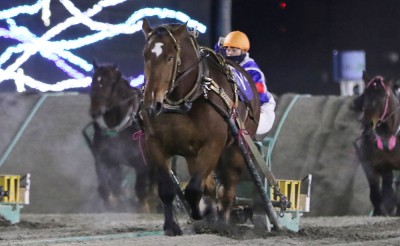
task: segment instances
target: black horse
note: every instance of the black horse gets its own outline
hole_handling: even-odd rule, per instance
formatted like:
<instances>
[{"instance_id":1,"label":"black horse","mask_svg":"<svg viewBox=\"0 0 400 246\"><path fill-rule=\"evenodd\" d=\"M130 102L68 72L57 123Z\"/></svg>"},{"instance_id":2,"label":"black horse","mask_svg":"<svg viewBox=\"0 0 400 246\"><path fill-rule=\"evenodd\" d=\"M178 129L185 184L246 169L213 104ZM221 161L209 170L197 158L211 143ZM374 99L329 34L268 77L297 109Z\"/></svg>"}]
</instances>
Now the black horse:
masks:
<instances>
[{"instance_id":1,"label":"black horse","mask_svg":"<svg viewBox=\"0 0 400 246\"><path fill-rule=\"evenodd\" d=\"M400 205L396 199L393 187L393 170L400 169L400 147L399 142L400 120L400 105L398 97L394 94L392 82L386 80L380 76L369 78L364 71L363 78L366 84L365 90L359 100L359 106L362 110L362 119L363 131L360 146L357 150L370 187L370 199L373 205L373 215L394 215L395 211L400 216ZM396 209L396 202L397 204L397 212Z\"/></svg>"},{"instance_id":2,"label":"black horse","mask_svg":"<svg viewBox=\"0 0 400 246\"><path fill-rule=\"evenodd\" d=\"M136 177L135 192L140 204L140 211L145 212L149 212L149 206L147 197L152 181L151 170L143 158L143 147L140 142L141 127L137 119L137 113L139 108L141 97L141 90L131 87L127 80L125 80L116 66L99 66L94 62L94 73L90 93L91 102L90 109L90 114L93 120L94 135L91 147L95 161L95 165L99 183L98 192L104 201L107 208L114 209L118 208L122 204L131 207L131 203L126 204L126 201L135 199L129 195L133 193L126 184L129 184L129 177ZM133 167L136 175L128 175Z\"/></svg>"}]
</instances>

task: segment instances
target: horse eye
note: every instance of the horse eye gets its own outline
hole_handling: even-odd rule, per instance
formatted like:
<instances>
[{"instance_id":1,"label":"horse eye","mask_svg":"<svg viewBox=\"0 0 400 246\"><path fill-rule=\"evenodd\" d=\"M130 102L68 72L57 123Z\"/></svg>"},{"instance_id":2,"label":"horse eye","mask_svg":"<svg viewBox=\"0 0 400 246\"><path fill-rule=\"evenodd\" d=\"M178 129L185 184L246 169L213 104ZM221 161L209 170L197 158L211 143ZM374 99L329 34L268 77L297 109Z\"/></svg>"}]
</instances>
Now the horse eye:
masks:
<instances>
[{"instance_id":1,"label":"horse eye","mask_svg":"<svg viewBox=\"0 0 400 246\"><path fill-rule=\"evenodd\" d=\"M173 60L173 56L169 56L168 59L168 61L172 61Z\"/></svg>"}]
</instances>

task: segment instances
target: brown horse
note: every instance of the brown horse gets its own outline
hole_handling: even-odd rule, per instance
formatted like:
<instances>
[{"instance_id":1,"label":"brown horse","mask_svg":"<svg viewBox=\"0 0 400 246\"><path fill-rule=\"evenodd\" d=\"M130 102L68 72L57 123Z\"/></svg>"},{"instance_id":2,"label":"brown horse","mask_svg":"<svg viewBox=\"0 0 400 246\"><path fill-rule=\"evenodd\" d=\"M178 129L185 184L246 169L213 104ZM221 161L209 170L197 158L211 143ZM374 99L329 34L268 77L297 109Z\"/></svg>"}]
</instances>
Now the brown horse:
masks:
<instances>
[{"instance_id":1,"label":"brown horse","mask_svg":"<svg viewBox=\"0 0 400 246\"><path fill-rule=\"evenodd\" d=\"M399 141L400 119L400 107L399 100L392 90L393 86L391 81L386 81L382 76L375 76L371 80L364 71L363 78L365 82L365 90L360 99L360 103L362 106L363 118L362 116L363 132L359 152L359 156L367 178L370 188L370 197L373 207L373 215L393 215L396 209L396 200L393 189L393 169L400 169L400 148ZM397 215L400 215L400 204L397 202Z\"/></svg>"},{"instance_id":2,"label":"brown horse","mask_svg":"<svg viewBox=\"0 0 400 246\"><path fill-rule=\"evenodd\" d=\"M124 183L133 183L131 182L126 182L128 171L136 171L135 193L139 201L140 211L145 212L149 211L148 201L147 200L151 174L149 166L146 164L142 156L140 142L132 140L132 135L142 129L137 120L137 113L140 105L141 95L141 91L130 86L127 80L123 78L119 70L114 65L100 66L94 65L94 73L90 93L91 102L90 109L90 114L93 120L94 134L93 140L91 144L91 149L95 159L95 165L99 183L98 192L104 201L107 208L114 209L120 208L121 204L129 207L133 205L128 201L135 199L131 195L130 186L124 189Z\"/></svg>"},{"instance_id":3,"label":"brown horse","mask_svg":"<svg viewBox=\"0 0 400 246\"><path fill-rule=\"evenodd\" d=\"M146 146L148 150L147 161L157 167L158 189L159 195L164 205L164 230L166 235L180 235L182 232L173 215L173 202L176 192L170 174L169 159L176 154L185 157L191 178L184 192L185 197L190 206L192 219L203 219L206 211L199 207L203 194L215 197L215 188L213 182L213 173L216 173L223 186L219 199L219 217L223 222L227 222L229 218L238 180L244 164L244 159L228 125L227 120L237 117L244 123L244 128L254 137L258 122L260 106L257 92L254 83L250 82L253 97L249 102L238 101L235 83L228 79L229 71L226 61L209 49L199 46L192 32L188 32L186 24L163 25L152 29L144 18L142 27L146 40L143 53L144 57L145 84L143 98L143 108L142 115L144 123ZM251 77L242 69L234 64L229 64L239 70L250 81Z\"/></svg>"}]
</instances>

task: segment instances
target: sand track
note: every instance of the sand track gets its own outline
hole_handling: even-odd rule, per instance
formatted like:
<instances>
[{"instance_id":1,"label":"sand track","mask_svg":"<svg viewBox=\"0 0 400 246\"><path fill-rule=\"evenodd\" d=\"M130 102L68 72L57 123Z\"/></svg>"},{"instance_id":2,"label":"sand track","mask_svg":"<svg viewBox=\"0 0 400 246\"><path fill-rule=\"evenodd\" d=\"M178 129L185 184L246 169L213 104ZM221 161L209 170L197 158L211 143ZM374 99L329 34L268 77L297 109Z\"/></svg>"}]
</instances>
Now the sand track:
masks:
<instances>
[{"instance_id":1,"label":"sand track","mask_svg":"<svg viewBox=\"0 0 400 246\"><path fill-rule=\"evenodd\" d=\"M180 224L184 231L184 235L179 237L167 237L162 235L162 227L163 219L161 214L114 214L105 213L101 214L22 214L21 222L15 225L10 225L4 221L0 222L0 245L143 245L271 245L338 245L342 244L359 245L400 245L400 219L391 217L301 217L301 230L297 233L284 231L280 232L267 232L250 224L239 225L232 227L211 226L206 227L203 222L191 222L184 216L180 218Z\"/></svg>"}]
</instances>

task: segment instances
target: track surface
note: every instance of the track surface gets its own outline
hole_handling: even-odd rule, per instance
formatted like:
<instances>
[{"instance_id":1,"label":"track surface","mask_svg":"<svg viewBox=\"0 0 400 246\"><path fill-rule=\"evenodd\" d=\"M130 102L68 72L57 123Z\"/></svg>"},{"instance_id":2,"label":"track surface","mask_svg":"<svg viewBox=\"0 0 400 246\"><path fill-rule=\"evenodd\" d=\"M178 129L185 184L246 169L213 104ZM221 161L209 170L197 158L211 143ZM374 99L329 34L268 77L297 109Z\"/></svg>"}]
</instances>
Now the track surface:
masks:
<instances>
[{"instance_id":1,"label":"track surface","mask_svg":"<svg viewBox=\"0 0 400 246\"><path fill-rule=\"evenodd\" d=\"M266 232L258 228L254 228L252 224L239 225L232 227L211 226L207 227L201 222L192 223L184 216L179 220L185 235L178 237L167 237L162 235L162 228L163 216L159 214L116 214L105 213L101 214L22 214L20 223L12 225L0 220L0 245L274 245L390 245L400 245L400 218L370 217L301 217L301 229L298 233L288 232Z\"/></svg>"}]
</instances>

